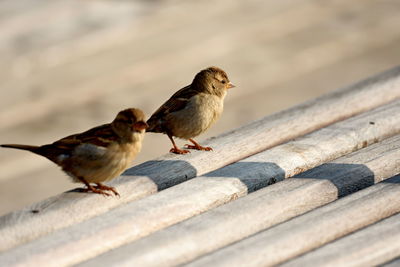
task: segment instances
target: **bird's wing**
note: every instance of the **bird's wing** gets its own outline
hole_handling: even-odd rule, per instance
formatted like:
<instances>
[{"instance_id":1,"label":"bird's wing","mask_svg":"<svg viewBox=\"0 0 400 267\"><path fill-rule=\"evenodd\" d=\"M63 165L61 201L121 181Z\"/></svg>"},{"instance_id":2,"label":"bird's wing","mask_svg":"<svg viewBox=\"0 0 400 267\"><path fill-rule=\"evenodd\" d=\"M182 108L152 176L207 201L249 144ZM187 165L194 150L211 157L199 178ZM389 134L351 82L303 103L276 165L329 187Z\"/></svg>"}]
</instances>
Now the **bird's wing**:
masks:
<instances>
[{"instance_id":1,"label":"bird's wing","mask_svg":"<svg viewBox=\"0 0 400 267\"><path fill-rule=\"evenodd\" d=\"M111 143L117 141L118 137L112 129L110 124L104 124L81 133L68 136L57 141L52 144L60 149L72 149L77 146L83 144L90 144L102 147L107 147Z\"/></svg>"},{"instance_id":2,"label":"bird's wing","mask_svg":"<svg viewBox=\"0 0 400 267\"><path fill-rule=\"evenodd\" d=\"M61 139L51 144L40 146L35 152L35 153L42 155L55 162L59 163L61 158L67 158L71 156L75 151L77 147L82 147L83 144L85 148L88 145L92 147L97 147L100 149L104 149L110 144L116 141L118 137L116 135L111 128L109 124L104 124L81 133L68 136Z\"/></svg>"},{"instance_id":3,"label":"bird's wing","mask_svg":"<svg viewBox=\"0 0 400 267\"><path fill-rule=\"evenodd\" d=\"M192 89L190 85L183 88L178 91L173 95L158 109L152 115L147 122L149 125L149 129L146 131L161 131L161 129L157 130L161 125L165 116L170 113L178 111L185 108L190 99L198 93L196 90Z\"/></svg>"}]
</instances>

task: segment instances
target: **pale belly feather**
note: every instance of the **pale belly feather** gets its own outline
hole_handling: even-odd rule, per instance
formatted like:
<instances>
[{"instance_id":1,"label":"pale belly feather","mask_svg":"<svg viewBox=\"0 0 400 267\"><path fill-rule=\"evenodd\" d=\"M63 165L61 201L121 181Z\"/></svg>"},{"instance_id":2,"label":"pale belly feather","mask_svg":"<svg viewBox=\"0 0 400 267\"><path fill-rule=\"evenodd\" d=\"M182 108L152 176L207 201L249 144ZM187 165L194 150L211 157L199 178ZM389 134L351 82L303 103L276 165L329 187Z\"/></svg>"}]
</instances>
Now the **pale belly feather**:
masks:
<instances>
[{"instance_id":1,"label":"pale belly feather","mask_svg":"<svg viewBox=\"0 0 400 267\"><path fill-rule=\"evenodd\" d=\"M208 129L212 125L213 125L220 116L223 110L223 97L221 98L217 96L206 94L200 94L190 99L190 101L184 109L180 111L171 113L167 118L168 123L170 128L173 135L180 138L187 139L195 137L199 135Z\"/></svg>"}]
</instances>

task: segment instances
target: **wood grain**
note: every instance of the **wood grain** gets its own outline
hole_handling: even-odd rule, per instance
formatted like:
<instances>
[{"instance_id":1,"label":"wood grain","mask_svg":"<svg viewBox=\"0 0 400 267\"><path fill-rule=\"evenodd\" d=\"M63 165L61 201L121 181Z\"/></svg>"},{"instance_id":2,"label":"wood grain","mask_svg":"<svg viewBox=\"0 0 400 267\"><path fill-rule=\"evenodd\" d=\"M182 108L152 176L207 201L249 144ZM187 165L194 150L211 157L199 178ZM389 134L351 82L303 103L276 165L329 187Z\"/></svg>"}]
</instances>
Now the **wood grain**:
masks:
<instances>
[{"instance_id":1,"label":"wood grain","mask_svg":"<svg viewBox=\"0 0 400 267\"><path fill-rule=\"evenodd\" d=\"M109 120L112 114L125 106L137 106L150 113L176 89L188 83L197 70L215 64L226 69L238 88L229 94L223 119L202 138L247 123L243 127L206 141L217 149L214 153L194 153L183 158L166 155L131 169L113 183L122 194L122 198L108 198L80 193L76 190L55 196L0 218L0 251L15 246L10 255L17 255L22 247L21 263L29 255L45 265L79 262L129 242L133 245L184 225L192 228L182 232L199 242L187 242L181 231L174 234L167 243L177 248L178 253L167 253L152 263L181 255L184 262L244 238L266 228L382 180L398 171L399 165L396 141L388 151L388 140L381 140L399 132L398 103L387 104L400 98L399 67L353 86L251 123L253 119L287 107L397 64L399 60L398 46L400 31L399 3L389 0L365 0L362 5L344 0L322 2L315 0L248 1L244 3L221 0L210 6L207 1L87 2L56 0L3 1L0 5L0 25L3 30L0 39L0 98L0 133L3 141L40 144ZM64 177L53 165L32 155L6 150L0 150L1 214L21 206L71 188L70 184L64 183L62 189L54 189ZM168 139L160 135L150 135L146 141L144 150L135 162L142 162L167 150ZM99 257L103 263L129 263L131 255L119 257L122 247ZM202 226L198 233L208 233L206 240L189 235ZM245 196L249 193L282 180L284 181ZM334 166L323 164L339 157ZM211 218L204 225L196 218ZM177 58L185 58L184 64L175 64ZM326 170L332 169L328 179L324 179ZM367 162L361 166L355 164L357 154L359 162ZM95 259L82 265L100 263ZM199 252L191 253L197 246L202 247ZM192 9L204 16L193 16ZM298 179L283 180L296 174ZM345 171L355 174L349 179ZM359 156L369 150L368 157ZM254 222L249 219L265 216ZM68 256L65 251L77 252ZM153 251L162 251L156 245Z\"/></svg>"},{"instance_id":2,"label":"wood grain","mask_svg":"<svg viewBox=\"0 0 400 267\"><path fill-rule=\"evenodd\" d=\"M210 253L245 238L258 232L333 201L342 196L341 192L351 193L388 178L400 172L399 160L400 154L400 135L386 140L322 165L305 173L299 177L286 180L258 191L231 203L224 205L155 233L147 237L108 252L80 265L83 266L97 266L101 263L112 266L172 266L186 263L205 254ZM377 211L371 209L371 213Z\"/></svg>"},{"instance_id":3,"label":"wood grain","mask_svg":"<svg viewBox=\"0 0 400 267\"><path fill-rule=\"evenodd\" d=\"M232 264L238 265L255 266L269 266L278 264L328 243L373 223L400 212L400 200L398 196L400 192L400 175L392 178L338 200L325 206L321 207L291 220L268 229L253 236L198 259L187 266L208 266L212 263L213 266L232 266ZM382 165L386 164L382 161Z\"/></svg>"},{"instance_id":4,"label":"wood grain","mask_svg":"<svg viewBox=\"0 0 400 267\"><path fill-rule=\"evenodd\" d=\"M355 266L377 266L400 256L400 214L396 214L384 220L337 240L281 265L282 267L297 266L343 266L348 265Z\"/></svg>"},{"instance_id":5,"label":"wood grain","mask_svg":"<svg viewBox=\"0 0 400 267\"><path fill-rule=\"evenodd\" d=\"M225 159L220 156L225 154L224 150L218 148L214 153L195 152L185 160L183 156L168 155L161 159L145 163L127 171L120 179L111 183L121 193L121 198L113 199L75 192L68 192L45 201L33 205L21 211L17 211L4 216L0 217L0 232L4 237L0 243L0 249L4 250L67 226L75 224L105 212L116 206L141 198L156 192L157 188L165 188L175 185L199 174L198 167L212 167L210 161L206 162L205 157L218 157L220 161ZM397 101L317 131L297 140L258 154L233 165L228 166L213 173L207 174L207 176L223 177L241 177L241 181L246 185L249 191L253 191L264 186L294 175L298 173L368 145L384 138L400 132L400 117L396 115L400 112L400 105ZM220 139L225 145L236 144L235 135L239 140L242 136L233 134ZM215 158L213 163L219 164ZM181 160L172 160L175 158L181 158ZM253 172L247 173L250 168ZM371 121L375 121L372 126Z\"/></svg>"},{"instance_id":6,"label":"wood grain","mask_svg":"<svg viewBox=\"0 0 400 267\"><path fill-rule=\"evenodd\" d=\"M235 199L246 194L248 190L252 191L283 179L294 173L302 171L365 146L400 131L400 127L395 129L392 125L400 125L400 118L396 115L400 110L399 102L395 102L330 126L288 143L276 147L248 158L206 175L178 185L147 198L128 204L82 223L71 226L18 247L7 253L12 258L23 260L25 254L29 259L24 264L38 264L42 261L49 265L53 256L57 252L56 263L73 264L149 234L202 212ZM33 227L23 227L19 228L17 224L9 224L1 230L4 237L4 246L16 245L14 240L18 240L15 235L25 234L24 238L33 238L31 233L25 232ZM46 219L46 213L37 213L42 216L41 225L34 226L36 236L39 231L46 233L60 225L58 221L61 214L53 220ZM398 168L389 162L393 159L398 158L395 141L386 146L377 146L385 151L390 147L395 151L390 157L385 169L390 176ZM227 188L232 188L232 183L236 184L234 190L224 193ZM375 157L379 148L370 154ZM357 185L352 186L353 191L358 190ZM369 124L371 120L376 121L374 125ZM64 253L73 250L77 253ZM381 178L377 175L377 182Z\"/></svg>"},{"instance_id":7,"label":"wood grain","mask_svg":"<svg viewBox=\"0 0 400 267\"><path fill-rule=\"evenodd\" d=\"M114 114L123 107L136 106L150 114L177 89L189 83L197 71L209 65L218 65L224 68L238 87L229 94L226 100L226 109L220 121L201 138L213 136L276 111L281 110L394 66L400 59L397 49L400 34L399 19L400 4L390 0L364 0L363 5L345 0L332 0L322 3L317 0L248 1L244 2L218 1L211 10L206 0L181 2L159 1L119 2L97 1L84 2L59 0L36 3L31 0L24 0L22 5L14 1L2 1L0 6L2 34L0 42L0 54L3 60L0 64L0 114L2 142L26 142L32 144L42 144L111 120ZM0 154L0 215L74 187L57 168L48 162L28 153L1 149ZM168 139L159 135L149 135L135 163L155 158L169 150ZM194 16L187 10L195 10L204 16ZM184 64L175 60L185 58ZM36 182L36 186L31 186L31 180Z\"/></svg>"}]
</instances>

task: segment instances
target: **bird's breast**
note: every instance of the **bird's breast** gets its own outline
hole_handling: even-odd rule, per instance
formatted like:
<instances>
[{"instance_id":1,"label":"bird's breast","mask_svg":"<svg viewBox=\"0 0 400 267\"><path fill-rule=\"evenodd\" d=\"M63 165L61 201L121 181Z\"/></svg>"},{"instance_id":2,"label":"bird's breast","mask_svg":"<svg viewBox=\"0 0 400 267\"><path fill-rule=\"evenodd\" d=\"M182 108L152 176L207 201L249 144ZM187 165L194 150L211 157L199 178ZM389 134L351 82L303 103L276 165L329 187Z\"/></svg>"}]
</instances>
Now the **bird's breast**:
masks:
<instances>
[{"instance_id":1,"label":"bird's breast","mask_svg":"<svg viewBox=\"0 0 400 267\"><path fill-rule=\"evenodd\" d=\"M141 143L137 144L129 143L127 144L113 144L106 148L97 146L90 144L85 144L77 147L71 157L65 160L64 169L66 172L72 176L79 176L84 178L89 182L95 183L98 182L102 182L110 180L121 174L132 162L138 152L139 152Z\"/></svg>"},{"instance_id":2,"label":"bird's breast","mask_svg":"<svg viewBox=\"0 0 400 267\"><path fill-rule=\"evenodd\" d=\"M198 94L190 99L188 103L184 109L177 112L171 113L168 119L173 135L179 137L187 139L194 137L200 134L208 129L220 116L223 110L223 98L217 96L206 94Z\"/></svg>"}]
</instances>

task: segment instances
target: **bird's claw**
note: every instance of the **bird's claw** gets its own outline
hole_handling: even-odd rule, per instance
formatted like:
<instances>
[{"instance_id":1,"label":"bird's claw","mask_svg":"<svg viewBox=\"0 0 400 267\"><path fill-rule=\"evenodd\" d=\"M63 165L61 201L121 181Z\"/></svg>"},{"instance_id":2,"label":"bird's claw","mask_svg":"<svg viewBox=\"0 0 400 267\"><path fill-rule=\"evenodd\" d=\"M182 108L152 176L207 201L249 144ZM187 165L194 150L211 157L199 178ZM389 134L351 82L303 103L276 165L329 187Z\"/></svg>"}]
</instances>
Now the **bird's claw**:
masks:
<instances>
[{"instance_id":1,"label":"bird's claw","mask_svg":"<svg viewBox=\"0 0 400 267\"><path fill-rule=\"evenodd\" d=\"M171 148L170 151L171 153L180 154L185 154L190 153L190 151L176 148Z\"/></svg>"},{"instance_id":2,"label":"bird's claw","mask_svg":"<svg viewBox=\"0 0 400 267\"><path fill-rule=\"evenodd\" d=\"M88 188L84 188L83 191L84 192L91 192L93 193L102 195L107 197L110 196L111 196L111 194L107 192L106 192L103 190L92 187Z\"/></svg>"},{"instance_id":3,"label":"bird's claw","mask_svg":"<svg viewBox=\"0 0 400 267\"><path fill-rule=\"evenodd\" d=\"M110 191L114 193L115 196L120 197L119 193L118 193L114 187L107 186L102 184L97 184L97 185L93 187L96 188L98 190L102 191L103 193L106 193L107 196L112 196L109 193L105 192L104 192L104 190Z\"/></svg>"}]
</instances>

